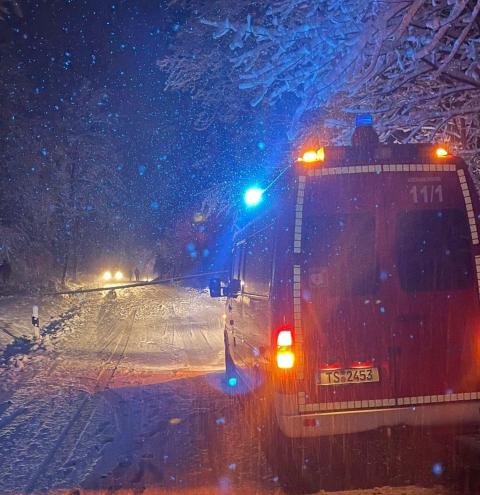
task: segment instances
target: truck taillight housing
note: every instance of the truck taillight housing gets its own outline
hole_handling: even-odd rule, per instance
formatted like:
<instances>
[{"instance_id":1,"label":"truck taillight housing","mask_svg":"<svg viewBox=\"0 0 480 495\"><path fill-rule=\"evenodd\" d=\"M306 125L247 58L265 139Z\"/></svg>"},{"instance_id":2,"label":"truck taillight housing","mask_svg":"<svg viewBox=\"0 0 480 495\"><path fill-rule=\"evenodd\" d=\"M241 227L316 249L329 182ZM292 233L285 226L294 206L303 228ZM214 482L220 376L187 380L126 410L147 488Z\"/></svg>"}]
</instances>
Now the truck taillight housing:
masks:
<instances>
[{"instance_id":1,"label":"truck taillight housing","mask_svg":"<svg viewBox=\"0 0 480 495\"><path fill-rule=\"evenodd\" d=\"M293 329L289 326L284 326L277 330L276 345L276 361L278 369L290 369L294 367L295 361L294 347L293 346L294 342L294 338Z\"/></svg>"}]
</instances>

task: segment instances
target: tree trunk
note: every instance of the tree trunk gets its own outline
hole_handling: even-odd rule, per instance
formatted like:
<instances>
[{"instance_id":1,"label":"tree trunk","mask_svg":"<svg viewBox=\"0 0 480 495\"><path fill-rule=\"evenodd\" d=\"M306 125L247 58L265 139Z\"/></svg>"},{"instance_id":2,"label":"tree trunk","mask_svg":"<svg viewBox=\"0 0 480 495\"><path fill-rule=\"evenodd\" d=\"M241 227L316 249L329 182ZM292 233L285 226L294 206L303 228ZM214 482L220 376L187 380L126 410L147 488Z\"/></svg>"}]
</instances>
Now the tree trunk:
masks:
<instances>
[{"instance_id":1,"label":"tree trunk","mask_svg":"<svg viewBox=\"0 0 480 495\"><path fill-rule=\"evenodd\" d=\"M78 266L78 244L80 237L80 222L78 217L76 217L73 222L73 231L72 250L71 248L72 256L72 277L73 281L77 282Z\"/></svg>"},{"instance_id":2,"label":"tree trunk","mask_svg":"<svg viewBox=\"0 0 480 495\"><path fill-rule=\"evenodd\" d=\"M67 274L69 257L69 253L67 253L65 257L63 269L62 278L61 282L62 286L65 286Z\"/></svg>"},{"instance_id":3,"label":"tree trunk","mask_svg":"<svg viewBox=\"0 0 480 495\"><path fill-rule=\"evenodd\" d=\"M74 252L72 270L72 279L75 283L77 281L78 263L78 259L76 253L77 252Z\"/></svg>"},{"instance_id":4,"label":"tree trunk","mask_svg":"<svg viewBox=\"0 0 480 495\"><path fill-rule=\"evenodd\" d=\"M70 215L71 227L70 238L68 244L69 251L68 255L72 254L73 262L73 267L72 276L74 281L76 281L77 275L77 240L78 226L76 193L76 178L77 164L74 158L71 164L70 175Z\"/></svg>"}]
</instances>

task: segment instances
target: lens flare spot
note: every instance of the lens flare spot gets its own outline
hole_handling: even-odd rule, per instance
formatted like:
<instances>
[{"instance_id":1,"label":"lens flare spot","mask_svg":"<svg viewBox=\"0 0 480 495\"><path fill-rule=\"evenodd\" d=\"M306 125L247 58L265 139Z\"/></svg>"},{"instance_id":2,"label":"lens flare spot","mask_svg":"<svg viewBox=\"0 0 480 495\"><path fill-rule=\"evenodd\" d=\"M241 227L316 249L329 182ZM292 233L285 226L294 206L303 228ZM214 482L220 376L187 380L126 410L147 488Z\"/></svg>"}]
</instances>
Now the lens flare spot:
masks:
<instances>
[{"instance_id":1,"label":"lens flare spot","mask_svg":"<svg viewBox=\"0 0 480 495\"><path fill-rule=\"evenodd\" d=\"M443 474L444 470L444 468L442 464L440 463L435 463L432 467L432 471L435 476L440 476Z\"/></svg>"}]
</instances>

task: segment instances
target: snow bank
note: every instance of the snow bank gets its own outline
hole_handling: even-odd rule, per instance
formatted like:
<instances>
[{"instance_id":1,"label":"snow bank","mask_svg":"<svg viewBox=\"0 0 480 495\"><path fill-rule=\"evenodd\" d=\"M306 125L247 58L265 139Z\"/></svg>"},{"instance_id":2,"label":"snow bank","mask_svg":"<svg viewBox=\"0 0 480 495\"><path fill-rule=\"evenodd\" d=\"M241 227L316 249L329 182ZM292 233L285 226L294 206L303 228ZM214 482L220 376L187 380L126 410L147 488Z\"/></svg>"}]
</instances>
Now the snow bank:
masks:
<instances>
[{"instance_id":1,"label":"snow bank","mask_svg":"<svg viewBox=\"0 0 480 495\"><path fill-rule=\"evenodd\" d=\"M23 370L29 362L42 360L48 352L53 351L52 337L60 328L65 327L68 331L68 323L71 319L75 318L81 304L78 297L66 296L46 296L42 297L28 296L9 296L0 298L0 377L2 377L2 385L6 387L9 377ZM37 305L39 309L40 331L41 335L40 339L34 339L34 328L31 322L33 304Z\"/></svg>"}]
</instances>

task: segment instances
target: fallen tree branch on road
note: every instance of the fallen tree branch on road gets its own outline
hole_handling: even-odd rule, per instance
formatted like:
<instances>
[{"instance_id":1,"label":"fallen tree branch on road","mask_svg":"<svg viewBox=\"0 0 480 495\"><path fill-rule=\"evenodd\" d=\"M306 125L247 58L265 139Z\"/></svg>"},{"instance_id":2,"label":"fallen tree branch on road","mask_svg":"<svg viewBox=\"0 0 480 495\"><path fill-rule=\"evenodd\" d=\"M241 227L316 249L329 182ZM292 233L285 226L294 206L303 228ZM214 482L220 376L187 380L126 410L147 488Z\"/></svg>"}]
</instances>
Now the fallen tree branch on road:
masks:
<instances>
[{"instance_id":1,"label":"fallen tree branch on road","mask_svg":"<svg viewBox=\"0 0 480 495\"><path fill-rule=\"evenodd\" d=\"M225 275L229 272L223 271L217 271L215 272L210 272L190 275L177 277L173 277L162 279L156 279L146 282L139 282L116 286L93 288L89 288L72 290L53 292L42 293L41 296L70 295L85 293L107 291L140 287L147 286L165 284L188 279L219 275Z\"/></svg>"}]
</instances>

